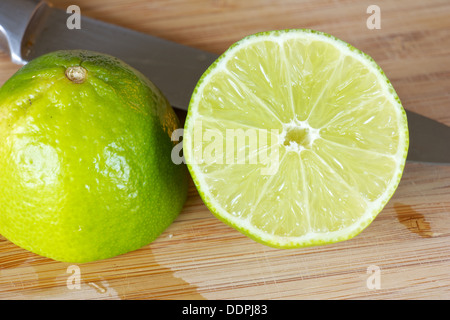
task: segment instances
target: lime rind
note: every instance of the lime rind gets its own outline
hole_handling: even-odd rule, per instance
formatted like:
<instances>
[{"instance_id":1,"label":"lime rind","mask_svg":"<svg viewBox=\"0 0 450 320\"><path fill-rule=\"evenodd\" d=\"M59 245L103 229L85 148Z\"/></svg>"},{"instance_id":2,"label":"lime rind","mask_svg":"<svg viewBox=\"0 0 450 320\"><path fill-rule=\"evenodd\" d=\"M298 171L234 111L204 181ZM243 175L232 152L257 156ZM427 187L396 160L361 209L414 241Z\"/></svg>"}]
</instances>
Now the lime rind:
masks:
<instances>
[{"instance_id":1,"label":"lime rind","mask_svg":"<svg viewBox=\"0 0 450 320\"><path fill-rule=\"evenodd\" d=\"M0 233L11 242L29 251L59 261L79 263L106 259L138 249L152 242L177 218L187 197L189 175L185 166L175 164L170 157L175 143L171 139L172 132L179 127L178 118L161 92L143 75L123 62L111 56L84 50L65 50L47 54L31 61L8 80L0 89L0 222ZM86 69L87 78L81 83L73 83L64 72L69 68L81 68Z\"/></svg>"}]
</instances>

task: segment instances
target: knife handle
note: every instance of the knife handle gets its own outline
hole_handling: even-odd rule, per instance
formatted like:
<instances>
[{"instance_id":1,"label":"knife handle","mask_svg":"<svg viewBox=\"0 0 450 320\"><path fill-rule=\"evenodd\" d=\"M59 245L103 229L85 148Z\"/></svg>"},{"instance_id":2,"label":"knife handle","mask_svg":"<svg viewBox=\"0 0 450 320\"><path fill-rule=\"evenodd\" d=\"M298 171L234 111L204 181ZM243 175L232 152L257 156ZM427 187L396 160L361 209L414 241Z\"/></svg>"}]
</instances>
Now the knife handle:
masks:
<instances>
[{"instance_id":1,"label":"knife handle","mask_svg":"<svg viewBox=\"0 0 450 320\"><path fill-rule=\"evenodd\" d=\"M13 62L19 64L23 64L25 63L22 58L22 50L24 47L24 43L27 30L31 26L32 19L37 17L44 7L47 7L45 1L39 0L0 0L0 50L5 51L9 53Z\"/></svg>"}]
</instances>

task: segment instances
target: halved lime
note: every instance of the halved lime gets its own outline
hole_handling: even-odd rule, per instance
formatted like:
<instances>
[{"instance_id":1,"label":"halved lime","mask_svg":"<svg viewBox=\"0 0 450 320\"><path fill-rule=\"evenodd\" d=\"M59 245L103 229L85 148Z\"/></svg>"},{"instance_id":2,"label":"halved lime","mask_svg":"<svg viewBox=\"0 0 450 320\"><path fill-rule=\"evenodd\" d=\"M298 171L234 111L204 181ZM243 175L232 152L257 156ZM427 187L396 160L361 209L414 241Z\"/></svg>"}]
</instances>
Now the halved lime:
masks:
<instances>
[{"instance_id":1,"label":"halved lime","mask_svg":"<svg viewBox=\"0 0 450 320\"><path fill-rule=\"evenodd\" d=\"M400 181L408 150L408 130L406 114L393 87L383 72L373 59L350 45L330 35L312 30L284 30L260 33L247 37L231 46L204 74L198 83L191 100L185 127L183 148L187 164L200 195L212 213L225 222L257 241L273 247L290 248L338 242L354 237L370 224L392 196Z\"/></svg>"},{"instance_id":2,"label":"halved lime","mask_svg":"<svg viewBox=\"0 0 450 320\"><path fill-rule=\"evenodd\" d=\"M170 135L179 127L178 118L160 90L138 71L120 60L105 54L82 50L65 50L48 53L33 60L23 67L0 88L0 233L10 241L23 248L46 257L65 262L80 263L105 259L143 247L158 237L177 217L187 197L188 175L186 167L174 164L170 156L174 145Z\"/></svg>"}]
</instances>

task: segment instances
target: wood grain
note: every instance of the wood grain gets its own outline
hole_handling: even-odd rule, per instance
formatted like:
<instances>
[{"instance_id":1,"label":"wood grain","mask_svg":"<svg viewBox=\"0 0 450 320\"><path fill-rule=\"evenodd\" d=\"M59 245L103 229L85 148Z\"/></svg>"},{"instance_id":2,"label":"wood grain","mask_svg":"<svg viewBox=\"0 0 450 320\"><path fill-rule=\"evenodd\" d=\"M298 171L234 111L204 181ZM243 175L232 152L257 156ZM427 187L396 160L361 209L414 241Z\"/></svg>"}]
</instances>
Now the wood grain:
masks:
<instances>
[{"instance_id":1,"label":"wood grain","mask_svg":"<svg viewBox=\"0 0 450 320\"><path fill-rule=\"evenodd\" d=\"M191 181L188 201L178 219L153 243L128 254L98 262L78 265L81 275L80 288L68 289L69 265L35 255L20 248L0 236L0 299L430 299L450 299L450 166L441 166L407 163L400 186L390 202L370 226L354 239L331 245L294 250L278 250L258 244L217 220L205 207ZM230 45L244 36L259 31L290 28L311 28L333 34L369 54L379 63L395 87L405 108L450 125L450 3L446 0L416 1L376 1L381 10L381 30L370 30L366 28L367 8L373 1L328 0L300 1L174 0L170 1L120 0L54 0L55 7L65 8L72 3L80 6L82 14L212 52L221 53ZM4 83L19 67L11 63L3 52L0 56L0 84ZM380 269L380 289L370 289L368 269L374 265Z\"/></svg>"}]
</instances>

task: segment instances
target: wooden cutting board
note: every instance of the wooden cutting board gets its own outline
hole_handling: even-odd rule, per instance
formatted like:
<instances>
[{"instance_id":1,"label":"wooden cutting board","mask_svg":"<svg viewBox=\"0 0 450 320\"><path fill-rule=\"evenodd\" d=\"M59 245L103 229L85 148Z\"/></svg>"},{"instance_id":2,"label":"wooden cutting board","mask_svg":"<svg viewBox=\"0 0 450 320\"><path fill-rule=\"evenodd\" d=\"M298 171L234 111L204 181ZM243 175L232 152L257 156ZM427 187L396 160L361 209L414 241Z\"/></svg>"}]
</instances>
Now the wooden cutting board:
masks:
<instances>
[{"instance_id":1,"label":"wooden cutting board","mask_svg":"<svg viewBox=\"0 0 450 320\"><path fill-rule=\"evenodd\" d=\"M254 242L216 219L203 204L192 182L188 200L178 219L153 243L131 253L102 261L76 265L54 261L23 250L0 236L0 299L403 299L450 299L450 166L443 166L407 163L402 181L393 198L370 226L354 239L333 245L292 250L273 249ZM221 53L231 44L246 35L265 30L291 28L310 28L330 33L348 42L372 56L384 70L396 89L405 108L450 125L450 4L449 0L375 1L381 10L381 29L368 29L366 23L370 15L366 10L374 1L348 0L337 1L327 0L313 1L209 0L148 1L142 0L66 0L53 2L62 9L74 3L80 6L82 14L212 52ZM11 63L3 52L0 56L0 84L4 83L19 67Z\"/></svg>"}]
</instances>

